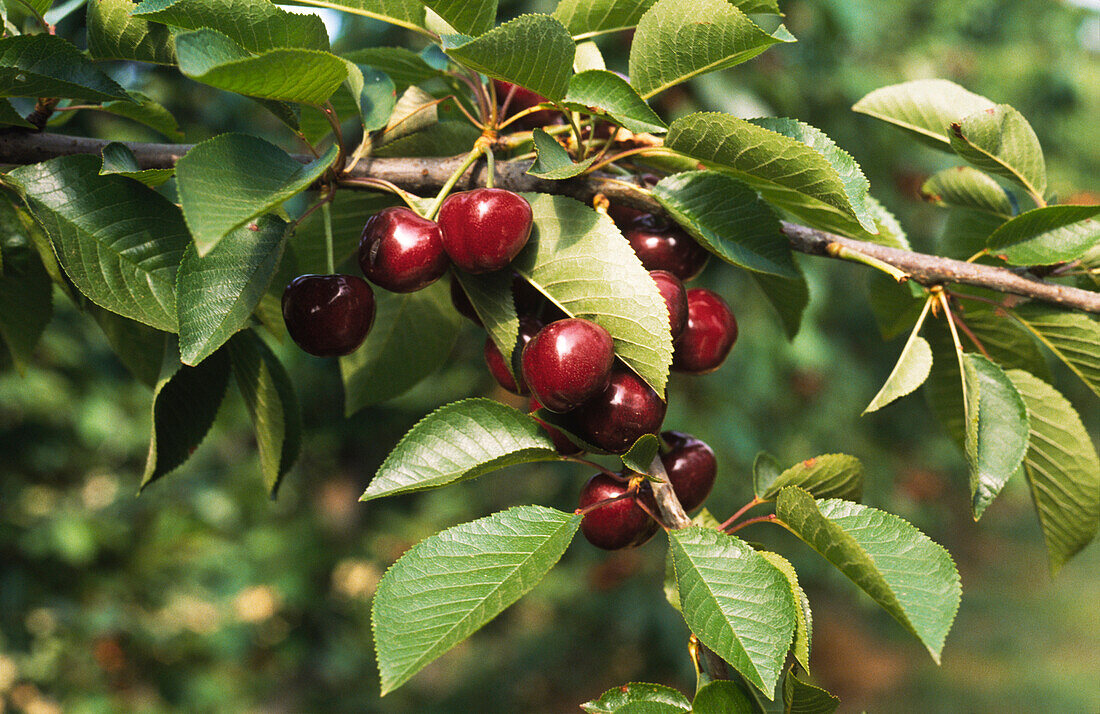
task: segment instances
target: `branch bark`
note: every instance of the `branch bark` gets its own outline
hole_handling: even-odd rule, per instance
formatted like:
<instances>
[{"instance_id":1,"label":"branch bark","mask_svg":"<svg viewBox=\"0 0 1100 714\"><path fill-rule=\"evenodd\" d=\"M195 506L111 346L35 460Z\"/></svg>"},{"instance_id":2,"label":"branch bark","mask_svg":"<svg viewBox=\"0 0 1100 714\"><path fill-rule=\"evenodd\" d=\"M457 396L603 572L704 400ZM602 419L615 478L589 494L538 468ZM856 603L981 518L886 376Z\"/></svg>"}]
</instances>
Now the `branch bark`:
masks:
<instances>
[{"instance_id":1,"label":"branch bark","mask_svg":"<svg viewBox=\"0 0 1100 714\"><path fill-rule=\"evenodd\" d=\"M1048 282L1023 272L1001 267L976 264L859 241L790 222L782 222L782 228L794 250L807 254L835 258L829 251L829 244L839 244L901 269L921 285L964 284L1021 296L1100 315L1100 293ZM588 203L599 193L612 201L636 208L659 212L663 210L650 195L633 184L605 174L594 174L563 181L549 181L527 175L528 161L506 161L495 164L495 186L518 191L534 191L566 195ZM347 176L384 179L413 194L436 192L463 161L463 156L443 158L369 158L360 162ZM100 154L107 141L103 140L13 129L0 132L0 164L28 164L71 154ZM141 168L171 168L192 146L183 144L127 143ZM485 162L478 162L461 177L456 187L462 189L484 186L486 174ZM304 162L313 160L312 155L295 157Z\"/></svg>"}]
</instances>

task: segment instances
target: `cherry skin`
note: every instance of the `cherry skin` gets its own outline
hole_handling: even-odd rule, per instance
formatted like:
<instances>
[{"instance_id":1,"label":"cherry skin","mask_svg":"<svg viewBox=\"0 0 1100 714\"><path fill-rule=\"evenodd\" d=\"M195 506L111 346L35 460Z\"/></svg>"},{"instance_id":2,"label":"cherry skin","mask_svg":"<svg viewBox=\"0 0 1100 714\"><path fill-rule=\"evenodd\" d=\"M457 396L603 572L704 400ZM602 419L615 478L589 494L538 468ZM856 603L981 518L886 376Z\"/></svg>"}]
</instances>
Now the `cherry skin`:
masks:
<instances>
[{"instance_id":1,"label":"cherry skin","mask_svg":"<svg viewBox=\"0 0 1100 714\"><path fill-rule=\"evenodd\" d=\"M539 424L547 433L559 454L563 456L569 456L583 453L583 449L574 443L559 430L540 419L534 417ZM534 412L543 407L536 397L532 396L529 402L529 411Z\"/></svg>"},{"instance_id":2,"label":"cherry skin","mask_svg":"<svg viewBox=\"0 0 1100 714\"><path fill-rule=\"evenodd\" d=\"M489 370L500 386L510 392L524 396L528 395L530 391L519 369L513 369L519 379L519 384L506 367L506 360L491 337L486 337L484 349L484 357ZM520 320L517 342L513 351L513 358L519 356L526 345L542 327L542 323L538 319L531 316L522 316ZM519 360L514 360L517 365Z\"/></svg>"},{"instance_id":3,"label":"cherry skin","mask_svg":"<svg viewBox=\"0 0 1100 714\"><path fill-rule=\"evenodd\" d=\"M656 284L665 302L669 315L670 330L673 339L679 336L686 326L688 317L688 309L686 291L681 280L669 272L660 270L652 270L649 274Z\"/></svg>"},{"instance_id":4,"label":"cherry skin","mask_svg":"<svg viewBox=\"0 0 1100 714\"><path fill-rule=\"evenodd\" d=\"M503 104L509 93L515 88L508 106L508 117L547 101L546 98L530 90L508 82L494 79L493 81L496 91L498 103ZM516 128L530 130L539 127L562 123L562 118L559 113L549 109L534 112L519 119L513 124Z\"/></svg>"},{"instance_id":5,"label":"cherry skin","mask_svg":"<svg viewBox=\"0 0 1100 714\"><path fill-rule=\"evenodd\" d=\"M390 207L378 212L367 221L362 232L358 252L359 264L366 278L376 285L392 292L405 293L419 290L439 279L449 267L450 261L443 248L440 229L436 222L423 218L406 207Z\"/></svg>"},{"instance_id":6,"label":"cherry skin","mask_svg":"<svg viewBox=\"0 0 1100 714\"><path fill-rule=\"evenodd\" d=\"M647 270L665 270L686 282L699 275L709 260L710 253L700 245L678 226L667 223L660 225L656 219L650 220L644 216L633 221L632 226L623 233Z\"/></svg>"},{"instance_id":7,"label":"cherry skin","mask_svg":"<svg viewBox=\"0 0 1100 714\"><path fill-rule=\"evenodd\" d=\"M577 408L571 415L577 427L576 434L588 443L611 453L624 454L637 439L645 434L658 432L665 415L666 404L656 392L638 376L628 369L620 368L613 373L606 389Z\"/></svg>"},{"instance_id":8,"label":"cherry skin","mask_svg":"<svg viewBox=\"0 0 1100 714\"><path fill-rule=\"evenodd\" d=\"M285 324L292 339L307 353L321 357L345 355L357 349L369 332L375 317L375 301L372 289L362 278L348 275L314 275L300 275L288 284L282 296L282 310Z\"/></svg>"},{"instance_id":9,"label":"cherry skin","mask_svg":"<svg viewBox=\"0 0 1100 714\"><path fill-rule=\"evenodd\" d=\"M464 271L475 274L495 271L506 267L526 244L531 232L533 215L530 205L522 196L506 190L491 188L481 188L452 194L442 202L437 221L441 229L443 248L457 266Z\"/></svg>"},{"instance_id":10,"label":"cherry skin","mask_svg":"<svg viewBox=\"0 0 1100 714\"><path fill-rule=\"evenodd\" d=\"M674 491L685 511L690 511L702 505L713 487L717 473L717 462L713 450L704 442L688 434L675 431L666 431L661 433L660 438L668 448L660 457Z\"/></svg>"},{"instance_id":11,"label":"cherry skin","mask_svg":"<svg viewBox=\"0 0 1100 714\"><path fill-rule=\"evenodd\" d=\"M696 288L687 291L688 311L688 322L683 332L674 344L673 370L693 374L705 374L718 369L727 357L738 336L737 322L727 303L718 294L706 289Z\"/></svg>"},{"instance_id":12,"label":"cherry skin","mask_svg":"<svg viewBox=\"0 0 1100 714\"><path fill-rule=\"evenodd\" d=\"M452 304L458 313L470 320L479 327L483 327L482 321L478 315L467 295L458 280L452 278L450 289L450 295Z\"/></svg>"},{"instance_id":13,"label":"cherry skin","mask_svg":"<svg viewBox=\"0 0 1100 714\"><path fill-rule=\"evenodd\" d=\"M523 351L522 360L523 378L545 408L557 412L567 412L602 391L607 385L614 359L613 342L609 332L589 320L569 318L551 323L539 331Z\"/></svg>"},{"instance_id":14,"label":"cherry skin","mask_svg":"<svg viewBox=\"0 0 1100 714\"><path fill-rule=\"evenodd\" d=\"M656 522L638 505L639 498L652 508L657 508L650 489L646 483L638 493L599 507L585 514L581 524L581 531L590 543L605 550L614 550L640 545L650 538L655 531ZM583 487L579 500L579 508L583 509L595 503L623 495L629 488L629 482L616 480L602 472L592 477Z\"/></svg>"}]
</instances>

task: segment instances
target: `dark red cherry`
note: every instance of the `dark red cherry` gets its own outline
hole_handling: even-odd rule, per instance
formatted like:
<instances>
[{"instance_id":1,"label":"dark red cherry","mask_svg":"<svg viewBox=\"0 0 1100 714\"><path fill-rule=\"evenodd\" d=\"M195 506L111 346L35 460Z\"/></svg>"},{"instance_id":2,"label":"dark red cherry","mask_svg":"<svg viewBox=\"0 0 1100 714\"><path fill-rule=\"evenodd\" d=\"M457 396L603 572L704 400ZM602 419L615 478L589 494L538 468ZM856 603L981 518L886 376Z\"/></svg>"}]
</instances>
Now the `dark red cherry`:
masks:
<instances>
[{"instance_id":1,"label":"dark red cherry","mask_svg":"<svg viewBox=\"0 0 1100 714\"><path fill-rule=\"evenodd\" d=\"M364 279L354 276L337 274L333 275L301 275L290 282L285 289L282 298L282 310L285 324L292 339L305 351L316 356L338 356L347 354L359 347L369 332L375 316L375 302L372 290Z\"/></svg>"},{"instance_id":2,"label":"dark red cherry","mask_svg":"<svg viewBox=\"0 0 1100 714\"><path fill-rule=\"evenodd\" d=\"M526 244L532 229L532 211L530 205L521 195L502 189L480 188L469 191L450 194L442 203L438 217L444 250L459 268L470 273L484 273L502 269L509 264Z\"/></svg>"},{"instance_id":3,"label":"dark red cherry","mask_svg":"<svg viewBox=\"0 0 1100 714\"><path fill-rule=\"evenodd\" d=\"M508 82L494 79L493 81L496 91L498 103L502 105L512 91L511 99L507 108L507 117L513 116L521 111L525 110L547 101L546 98L530 90ZM519 119L512 125L519 129L531 130L535 128L562 123L563 119L557 111L547 109L534 112Z\"/></svg>"},{"instance_id":4,"label":"dark red cherry","mask_svg":"<svg viewBox=\"0 0 1100 714\"><path fill-rule=\"evenodd\" d=\"M450 294L452 303L457 312L473 322L479 327L483 327L483 323L458 280L452 277L450 289Z\"/></svg>"},{"instance_id":5,"label":"dark red cherry","mask_svg":"<svg viewBox=\"0 0 1100 714\"><path fill-rule=\"evenodd\" d=\"M646 270L665 270L686 282L699 275L709 260L710 253L677 225L669 223L647 225L645 216L635 220L624 233Z\"/></svg>"},{"instance_id":6,"label":"dark red cherry","mask_svg":"<svg viewBox=\"0 0 1100 714\"><path fill-rule=\"evenodd\" d=\"M718 294L706 289L696 288L687 291L688 311L688 322L683 332L674 344L673 370L692 374L704 374L718 369L727 357L738 336L737 322L727 303Z\"/></svg>"},{"instance_id":7,"label":"dark red cherry","mask_svg":"<svg viewBox=\"0 0 1100 714\"><path fill-rule=\"evenodd\" d=\"M490 372L499 384L506 390L519 395L528 395L530 390L523 379L521 369L514 369L515 373L519 380L518 384L506 367L505 358L490 337L486 337L484 349L484 356ZM542 327L542 323L536 318L529 316L521 316L517 340L513 353L514 358L519 356L526 345ZM519 359L514 359L514 364L519 366Z\"/></svg>"},{"instance_id":8,"label":"dark red cherry","mask_svg":"<svg viewBox=\"0 0 1100 714\"><path fill-rule=\"evenodd\" d=\"M576 434L588 443L612 453L625 453L640 436L657 432L665 416L666 404L656 392L643 380L630 370L621 368L614 371L606 389L584 403L572 412L571 417L578 428Z\"/></svg>"},{"instance_id":9,"label":"dark red cherry","mask_svg":"<svg viewBox=\"0 0 1100 714\"><path fill-rule=\"evenodd\" d=\"M540 330L522 352L522 370L524 378L532 391L546 408L556 412L566 412L602 391L607 385L614 359L613 340L605 329L585 319L569 318L551 323Z\"/></svg>"},{"instance_id":10,"label":"dark red cherry","mask_svg":"<svg viewBox=\"0 0 1100 714\"><path fill-rule=\"evenodd\" d=\"M661 454L661 459L673 489L685 511L690 511L702 505L713 487L717 473L717 462L713 450L704 442L688 434L675 431L664 431L660 436L668 450Z\"/></svg>"},{"instance_id":11,"label":"dark red cherry","mask_svg":"<svg viewBox=\"0 0 1100 714\"><path fill-rule=\"evenodd\" d=\"M638 493L599 507L585 514L581 524L582 533L591 544L606 550L615 550L644 543L655 531L656 522L637 504L640 498L652 509L657 508L648 484L644 484ZM583 509L601 501L621 496L629 490L629 483L615 479L601 472L592 477L583 487L579 501L579 508Z\"/></svg>"},{"instance_id":12,"label":"dark red cherry","mask_svg":"<svg viewBox=\"0 0 1100 714\"><path fill-rule=\"evenodd\" d=\"M405 293L422 289L442 277L451 262L444 251L438 224L422 217L405 207L389 207L377 213L368 220L363 229L358 250L358 262L364 274L372 283L392 292Z\"/></svg>"},{"instance_id":13,"label":"dark red cherry","mask_svg":"<svg viewBox=\"0 0 1100 714\"><path fill-rule=\"evenodd\" d=\"M536 417L535 419L547 433L559 454L567 456L583 453L583 449L575 444L559 430ZM529 411L534 412L543 407L533 395L529 402Z\"/></svg>"},{"instance_id":14,"label":"dark red cherry","mask_svg":"<svg viewBox=\"0 0 1100 714\"><path fill-rule=\"evenodd\" d=\"M636 228L646 228L660 230L666 230L669 224L668 220L662 216L658 216L640 209L636 209L619 204L610 204L607 210L608 214L623 232Z\"/></svg>"},{"instance_id":15,"label":"dark red cherry","mask_svg":"<svg viewBox=\"0 0 1100 714\"><path fill-rule=\"evenodd\" d=\"M549 300L541 292L523 277L517 273L513 276L512 289L514 304L517 314L521 316L525 315L540 316Z\"/></svg>"},{"instance_id":16,"label":"dark red cherry","mask_svg":"<svg viewBox=\"0 0 1100 714\"><path fill-rule=\"evenodd\" d=\"M656 284L665 302L669 315L670 331L674 339L680 335L686 326L688 315L686 291L681 280L669 272L660 270L653 270L649 274Z\"/></svg>"}]
</instances>

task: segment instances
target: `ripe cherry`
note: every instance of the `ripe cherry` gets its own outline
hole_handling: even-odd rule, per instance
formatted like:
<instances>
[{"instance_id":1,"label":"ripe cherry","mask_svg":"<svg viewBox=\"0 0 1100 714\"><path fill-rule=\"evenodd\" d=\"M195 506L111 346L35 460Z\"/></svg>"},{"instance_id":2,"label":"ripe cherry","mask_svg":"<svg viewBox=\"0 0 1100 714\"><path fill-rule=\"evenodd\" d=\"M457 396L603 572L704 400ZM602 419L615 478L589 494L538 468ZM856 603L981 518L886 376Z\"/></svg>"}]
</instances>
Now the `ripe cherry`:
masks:
<instances>
[{"instance_id":1,"label":"ripe cherry","mask_svg":"<svg viewBox=\"0 0 1100 714\"><path fill-rule=\"evenodd\" d=\"M660 434L662 442L669 448L660 457L674 491L685 511L691 511L703 503L713 487L717 473L717 462L713 450L704 442L688 434L675 431L665 431Z\"/></svg>"},{"instance_id":2,"label":"ripe cherry","mask_svg":"<svg viewBox=\"0 0 1100 714\"><path fill-rule=\"evenodd\" d=\"M288 284L282 296L282 312L288 332L301 349L316 356L336 356L348 354L358 348L369 332L375 316L375 301L372 289L362 278L348 275L308 275L300 275Z\"/></svg>"},{"instance_id":3,"label":"ripe cherry","mask_svg":"<svg viewBox=\"0 0 1100 714\"><path fill-rule=\"evenodd\" d=\"M682 333L687 324L688 312L686 291L681 280L671 273L661 270L652 270L649 274L656 284L665 302L669 315L670 331L674 339Z\"/></svg>"},{"instance_id":4,"label":"ripe cherry","mask_svg":"<svg viewBox=\"0 0 1100 714\"><path fill-rule=\"evenodd\" d=\"M547 101L546 98L526 88L505 81L493 79L498 103L503 104L511 91L511 100L508 104L507 113L508 117ZM513 125L518 128L530 130L539 127L562 123L562 118L559 113L549 109L534 112L517 120Z\"/></svg>"},{"instance_id":5,"label":"ripe cherry","mask_svg":"<svg viewBox=\"0 0 1100 714\"><path fill-rule=\"evenodd\" d=\"M547 433L559 454L567 456L583 453L583 449L575 444L558 429L548 424L544 421L536 417L535 419ZM529 411L534 412L543 407L536 397L532 396L529 402Z\"/></svg>"},{"instance_id":6,"label":"ripe cherry","mask_svg":"<svg viewBox=\"0 0 1100 714\"><path fill-rule=\"evenodd\" d=\"M444 250L459 268L470 273L484 273L502 269L514 258L526 244L531 232L533 216L530 204L521 196L507 190L491 188L480 188L469 191L450 194L442 203L438 217Z\"/></svg>"},{"instance_id":7,"label":"ripe cherry","mask_svg":"<svg viewBox=\"0 0 1100 714\"><path fill-rule=\"evenodd\" d=\"M449 266L450 260L444 251L438 224L422 217L405 207L390 207L378 212L367 221L361 236L358 253L359 264L365 276L373 283L389 291L401 293L412 292L423 288L440 278Z\"/></svg>"},{"instance_id":8,"label":"ripe cherry","mask_svg":"<svg viewBox=\"0 0 1100 714\"><path fill-rule=\"evenodd\" d=\"M615 550L644 543L656 532L657 524L637 503L640 499L656 513L656 504L649 484L643 484L637 494L628 496L596 508L584 515L581 525L582 533L591 544L606 550ZM582 489L579 501L579 508L583 509L596 503L625 494L630 487L628 482L615 479L600 472L592 477Z\"/></svg>"},{"instance_id":9,"label":"ripe cherry","mask_svg":"<svg viewBox=\"0 0 1100 714\"><path fill-rule=\"evenodd\" d=\"M506 367L505 359L491 337L486 337L484 349L484 356L490 372L499 384L506 390L519 395L528 395L530 390L523 378L521 369L514 369L516 375L519 379L518 383ZM518 338L513 353L513 364L519 366L518 358L527 344L542 327L542 323L537 318L530 316L521 316L519 322Z\"/></svg>"},{"instance_id":10,"label":"ripe cherry","mask_svg":"<svg viewBox=\"0 0 1100 714\"><path fill-rule=\"evenodd\" d=\"M644 434L657 432L665 416L666 404L652 388L632 371L621 367L613 373L606 389L581 405L570 415L577 426L576 434L587 442L611 453L625 453L636 440Z\"/></svg>"},{"instance_id":11,"label":"ripe cherry","mask_svg":"<svg viewBox=\"0 0 1100 714\"><path fill-rule=\"evenodd\" d=\"M683 332L674 344L673 370L692 374L704 374L716 370L725 360L738 336L737 322L727 303L718 294L706 289L696 288L687 291L688 311L688 322Z\"/></svg>"},{"instance_id":12,"label":"ripe cherry","mask_svg":"<svg viewBox=\"0 0 1100 714\"><path fill-rule=\"evenodd\" d=\"M632 226L623 233L647 270L665 270L686 282L699 275L709 260L710 253L697 243L689 235L676 225L669 223L662 225L655 221L651 223L644 217L633 220Z\"/></svg>"},{"instance_id":13,"label":"ripe cherry","mask_svg":"<svg viewBox=\"0 0 1100 714\"><path fill-rule=\"evenodd\" d=\"M452 303L457 312L473 322L479 327L483 327L482 321L476 312L468 296L457 279L452 278L450 289L450 295Z\"/></svg>"},{"instance_id":14,"label":"ripe cherry","mask_svg":"<svg viewBox=\"0 0 1100 714\"><path fill-rule=\"evenodd\" d=\"M607 386L614 359L613 342L609 332L589 320L569 318L551 323L539 331L522 352L522 374L532 391L546 408L556 412L566 412L599 393Z\"/></svg>"}]
</instances>

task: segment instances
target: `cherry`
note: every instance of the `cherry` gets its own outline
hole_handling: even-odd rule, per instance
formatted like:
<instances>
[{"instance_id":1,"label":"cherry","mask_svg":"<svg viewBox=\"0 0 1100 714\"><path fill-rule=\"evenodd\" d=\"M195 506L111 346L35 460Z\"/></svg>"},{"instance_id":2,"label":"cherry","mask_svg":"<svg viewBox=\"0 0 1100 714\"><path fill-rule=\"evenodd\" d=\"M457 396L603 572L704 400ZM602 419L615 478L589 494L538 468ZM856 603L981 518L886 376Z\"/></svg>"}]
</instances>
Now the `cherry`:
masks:
<instances>
[{"instance_id":1,"label":"cherry","mask_svg":"<svg viewBox=\"0 0 1100 714\"><path fill-rule=\"evenodd\" d=\"M478 315L467 295L458 280L452 278L450 289L450 295L452 303L457 312L473 322L479 327L483 327L482 320Z\"/></svg>"},{"instance_id":2,"label":"cherry","mask_svg":"<svg viewBox=\"0 0 1100 714\"><path fill-rule=\"evenodd\" d=\"M656 503L648 484L643 484L637 493L596 508L584 515L581 525L581 530L587 540L597 547L608 550L614 550L643 544L655 533L658 525L637 503L641 500L655 512ZM578 506L582 509L604 500L621 496L627 492L630 487L628 483L599 472L587 482L581 492Z\"/></svg>"},{"instance_id":3,"label":"cherry","mask_svg":"<svg viewBox=\"0 0 1100 714\"><path fill-rule=\"evenodd\" d=\"M571 415L577 426L577 435L589 443L611 453L625 453L640 436L649 433L656 433L664 419L666 405L659 395L645 382L630 370L621 367L613 373L606 389L577 408Z\"/></svg>"},{"instance_id":4,"label":"cherry","mask_svg":"<svg viewBox=\"0 0 1100 714\"><path fill-rule=\"evenodd\" d=\"M688 311L686 291L681 280L671 273L661 270L652 270L649 274L656 284L661 295L664 299L669 315L670 331L674 339L682 333L687 323Z\"/></svg>"},{"instance_id":5,"label":"cherry","mask_svg":"<svg viewBox=\"0 0 1100 714\"><path fill-rule=\"evenodd\" d=\"M522 249L530 236L533 216L530 205L522 196L506 190L491 188L480 188L469 191L453 193L444 200L439 210L438 223L441 229L443 248L459 268L470 273L486 273L504 268Z\"/></svg>"},{"instance_id":6,"label":"cherry","mask_svg":"<svg viewBox=\"0 0 1100 714\"><path fill-rule=\"evenodd\" d=\"M646 270L665 270L686 282L699 275L709 260L710 253L700 245L678 226L668 223L661 224L658 219L643 216L635 220L624 233Z\"/></svg>"},{"instance_id":7,"label":"cherry","mask_svg":"<svg viewBox=\"0 0 1100 714\"><path fill-rule=\"evenodd\" d=\"M607 385L614 359L613 342L609 333L603 328L587 320L576 318L568 318L551 323L540 330L525 348L522 355L522 372L527 384L545 407L556 412L566 412L602 391Z\"/></svg>"},{"instance_id":8,"label":"cherry","mask_svg":"<svg viewBox=\"0 0 1100 714\"><path fill-rule=\"evenodd\" d=\"M718 294L706 289L696 288L687 291L688 313L687 327L674 344L673 370L693 374L704 374L716 370L725 360L738 336L737 322L727 303Z\"/></svg>"},{"instance_id":9,"label":"cherry","mask_svg":"<svg viewBox=\"0 0 1100 714\"><path fill-rule=\"evenodd\" d=\"M566 456L576 455L582 453L583 449L568 438L561 431L542 420L535 417L535 419L547 433L559 454ZM529 411L534 412L543 407L536 397L532 396L529 402Z\"/></svg>"},{"instance_id":10,"label":"cherry","mask_svg":"<svg viewBox=\"0 0 1100 714\"><path fill-rule=\"evenodd\" d=\"M541 314L549 301L537 288L517 273L514 276L512 284L512 292L515 309L520 316L527 315L537 315Z\"/></svg>"},{"instance_id":11,"label":"cherry","mask_svg":"<svg viewBox=\"0 0 1100 714\"><path fill-rule=\"evenodd\" d=\"M713 450L704 442L688 434L675 431L664 431L659 437L669 449L660 456L673 489L685 511L693 510L703 503L713 487L717 472L717 462Z\"/></svg>"},{"instance_id":12,"label":"cherry","mask_svg":"<svg viewBox=\"0 0 1100 714\"><path fill-rule=\"evenodd\" d=\"M300 275L288 284L282 296L282 310L285 324L293 340L306 352L316 356L336 356L348 354L358 348L369 332L375 317L375 301L372 289L362 278L348 275L308 275Z\"/></svg>"},{"instance_id":13,"label":"cherry","mask_svg":"<svg viewBox=\"0 0 1100 714\"><path fill-rule=\"evenodd\" d=\"M512 116L522 111L547 101L546 98L528 89L505 81L494 79L493 83L495 87L498 101L501 105L512 91L512 98L508 105L508 117ZM517 128L530 130L539 127L562 123L562 118L558 112L549 109L534 112L517 120L514 124Z\"/></svg>"},{"instance_id":14,"label":"cherry","mask_svg":"<svg viewBox=\"0 0 1100 714\"><path fill-rule=\"evenodd\" d=\"M640 209L633 208L619 204L610 204L606 211L620 229L624 232L636 227L663 229L667 228L669 222L662 217L657 216Z\"/></svg>"},{"instance_id":15,"label":"cherry","mask_svg":"<svg viewBox=\"0 0 1100 714\"><path fill-rule=\"evenodd\" d=\"M405 207L390 207L378 212L366 222L361 237L358 252L359 264L365 276L373 283L389 291L401 293L412 292L423 288L440 278L447 270L450 260L444 251L438 224L422 217Z\"/></svg>"},{"instance_id":16,"label":"cherry","mask_svg":"<svg viewBox=\"0 0 1100 714\"><path fill-rule=\"evenodd\" d=\"M506 390L519 395L528 395L530 390L523 378L521 369L514 369L516 376L520 378L518 383L506 367L505 359L491 337L486 337L484 349L484 356L490 372L499 384ZM538 319L531 316L521 316L519 322L518 338L513 352L514 364L518 364L519 360L514 358L519 356L526 345L542 327L542 323Z\"/></svg>"}]
</instances>

